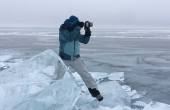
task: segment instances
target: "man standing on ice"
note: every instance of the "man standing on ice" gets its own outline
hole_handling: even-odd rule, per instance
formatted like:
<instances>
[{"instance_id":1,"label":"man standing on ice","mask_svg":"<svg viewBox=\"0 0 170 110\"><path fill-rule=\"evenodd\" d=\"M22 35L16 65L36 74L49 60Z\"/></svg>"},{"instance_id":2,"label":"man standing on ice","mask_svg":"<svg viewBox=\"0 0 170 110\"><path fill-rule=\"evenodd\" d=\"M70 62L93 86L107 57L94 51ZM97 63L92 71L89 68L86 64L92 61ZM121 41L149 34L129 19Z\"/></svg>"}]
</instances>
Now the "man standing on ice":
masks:
<instances>
[{"instance_id":1,"label":"man standing on ice","mask_svg":"<svg viewBox=\"0 0 170 110\"><path fill-rule=\"evenodd\" d=\"M91 34L90 28L88 27L89 28L85 30L85 34L83 35L81 35L80 31L83 26L84 26L84 22L80 22L78 18L77 17L72 15L71 17L70 15L69 19L66 19L64 23L64 24L61 25L59 31L59 42L60 40L59 54L61 58L64 62L67 65L65 66L70 66L80 75L92 96L97 98L99 102L100 101L103 100L103 97L101 96L96 83L94 79L93 79L91 75L87 70L87 69L82 60L79 53L80 48L79 45L80 45L79 42L82 43L87 44L89 41Z\"/></svg>"}]
</instances>

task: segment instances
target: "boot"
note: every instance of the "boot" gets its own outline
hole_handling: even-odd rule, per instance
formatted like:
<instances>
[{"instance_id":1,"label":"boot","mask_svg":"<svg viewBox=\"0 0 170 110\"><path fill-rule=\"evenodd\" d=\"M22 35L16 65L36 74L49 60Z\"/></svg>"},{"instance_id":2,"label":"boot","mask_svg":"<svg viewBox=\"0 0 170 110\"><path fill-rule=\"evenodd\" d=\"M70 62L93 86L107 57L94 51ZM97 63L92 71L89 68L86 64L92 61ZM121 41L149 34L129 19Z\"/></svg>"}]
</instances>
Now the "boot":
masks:
<instances>
[{"instance_id":1,"label":"boot","mask_svg":"<svg viewBox=\"0 0 170 110\"><path fill-rule=\"evenodd\" d=\"M95 96L98 101L102 101L103 100L103 96L101 96L99 91L95 88L94 89L88 88L89 91L94 98Z\"/></svg>"},{"instance_id":2,"label":"boot","mask_svg":"<svg viewBox=\"0 0 170 110\"><path fill-rule=\"evenodd\" d=\"M98 95L95 97L99 100L97 101L102 101L103 100L103 96L99 94L100 95Z\"/></svg>"}]
</instances>

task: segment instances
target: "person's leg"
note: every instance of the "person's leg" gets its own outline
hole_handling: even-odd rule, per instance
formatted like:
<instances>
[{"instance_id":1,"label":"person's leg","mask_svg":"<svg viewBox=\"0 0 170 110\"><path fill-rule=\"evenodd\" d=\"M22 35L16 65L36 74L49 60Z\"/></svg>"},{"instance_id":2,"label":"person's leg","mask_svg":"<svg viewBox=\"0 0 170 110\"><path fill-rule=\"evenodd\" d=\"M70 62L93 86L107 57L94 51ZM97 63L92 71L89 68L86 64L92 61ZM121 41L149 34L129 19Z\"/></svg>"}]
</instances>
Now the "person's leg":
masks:
<instances>
[{"instance_id":1,"label":"person's leg","mask_svg":"<svg viewBox=\"0 0 170 110\"><path fill-rule=\"evenodd\" d=\"M97 85L95 81L92 77L91 75L87 70L87 69L84 64L82 60L80 59L82 58L77 58L79 59L74 60L72 64L71 65L71 66L81 77L88 88L93 88L91 89L95 88L98 89Z\"/></svg>"},{"instance_id":2,"label":"person's leg","mask_svg":"<svg viewBox=\"0 0 170 110\"><path fill-rule=\"evenodd\" d=\"M79 59L74 60L71 64L70 66L80 75L88 89L92 96L95 97L100 101L104 98L100 95L99 89L98 91L98 87L95 81L92 77L90 73L88 71L86 67L81 59L82 58L77 58Z\"/></svg>"},{"instance_id":3,"label":"person's leg","mask_svg":"<svg viewBox=\"0 0 170 110\"><path fill-rule=\"evenodd\" d=\"M64 64L68 67L70 66L70 64L74 61L68 60L63 60Z\"/></svg>"}]
</instances>

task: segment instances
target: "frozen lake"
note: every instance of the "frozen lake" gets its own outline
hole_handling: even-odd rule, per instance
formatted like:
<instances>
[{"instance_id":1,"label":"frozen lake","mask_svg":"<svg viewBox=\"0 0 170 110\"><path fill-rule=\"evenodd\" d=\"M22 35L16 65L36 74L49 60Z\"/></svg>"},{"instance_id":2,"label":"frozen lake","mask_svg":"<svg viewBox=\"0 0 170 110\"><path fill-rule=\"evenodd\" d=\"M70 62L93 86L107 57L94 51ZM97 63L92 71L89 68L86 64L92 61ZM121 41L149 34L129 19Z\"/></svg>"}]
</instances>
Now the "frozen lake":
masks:
<instances>
[{"instance_id":1,"label":"frozen lake","mask_svg":"<svg viewBox=\"0 0 170 110\"><path fill-rule=\"evenodd\" d=\"M81 44L81 56L90 72L103 72L107 73L118 72L124 72L126 78L124 84L130 86L134 90L136 90L140 93L146 93L145 96L141 100L148 103L152 100L168 104L170 104L170 51L170 30L135 30L92 30L92 36L90 41L87 45ZM59 45L58 38L58 30L23 30L4 30L0 29L0 55L12 55L14 59L12 59L7 62L11 62L15 59L27 59L47 49L53 49L57 54Z\"/></svg>"}]
</instances>

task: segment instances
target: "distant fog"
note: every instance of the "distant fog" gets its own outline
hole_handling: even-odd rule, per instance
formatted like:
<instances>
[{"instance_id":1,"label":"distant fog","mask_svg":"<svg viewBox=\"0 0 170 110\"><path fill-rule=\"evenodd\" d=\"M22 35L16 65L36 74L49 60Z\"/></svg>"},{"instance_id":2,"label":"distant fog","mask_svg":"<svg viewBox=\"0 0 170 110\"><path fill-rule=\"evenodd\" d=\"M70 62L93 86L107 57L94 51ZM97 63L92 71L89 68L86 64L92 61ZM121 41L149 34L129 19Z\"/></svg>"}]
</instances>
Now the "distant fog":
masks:
<instances>
[{"instance_id":1,"label":"distant fog","mask_svg":"<svg viewBox=\"0 0 170 110\"><path fill-rule=\"evenodd\" d=\"M122 0L84 0L86 1L78 0L22 0L0 0L0 27L53 27L57 28L63 23L65 19L69 18L70 15L74 15L78 17L80 21L84 21L88 20L94 22L94 28L99 28L130 29L170 29L170 0L126 0L128 1Z\"/></svg>"}]
</instances>

